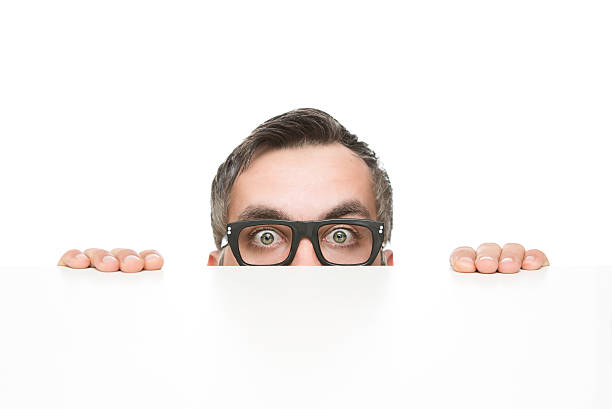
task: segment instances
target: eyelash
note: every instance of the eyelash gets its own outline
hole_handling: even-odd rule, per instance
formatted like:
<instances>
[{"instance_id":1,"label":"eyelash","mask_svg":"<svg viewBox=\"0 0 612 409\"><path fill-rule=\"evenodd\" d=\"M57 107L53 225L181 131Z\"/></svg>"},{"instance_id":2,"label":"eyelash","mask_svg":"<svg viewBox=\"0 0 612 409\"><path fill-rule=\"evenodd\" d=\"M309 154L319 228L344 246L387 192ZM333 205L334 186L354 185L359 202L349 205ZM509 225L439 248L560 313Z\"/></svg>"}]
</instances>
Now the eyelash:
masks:
<instances>
[{"instance_id":1,"label":"eyelash","mask_svg":"<svg viewBox=\"0 0 612 409\"><path fill-rule=\"evenodd\" d=\"M348 245L340 245L332 243L332 245L339 247L348 248L356 246L358 242L361 238L361 236L358 231L355 230L347 226L335 226L334 228L330 229L322 235L322 237L326 237L332 232L336 230L343 229L349 231L354 237L354 239L352 243Z\"/></svg>"},{"instance_id":2,"label":"eyelash","mask_svg":"<svg viewBox=\"0 0 612 409\"><path fill-rule=\"evenodd\" d=\"M344 226L340 225L329 229L324 233L322 235L319 241L326 237L335 230L342 229L349 231L354 237L354 239L352 243L348 245L343 245L335 244L330 242L333 246L337 247L350 248L356 246L360 239L362 238L360 233L349 226ZM287 240L282 233L271 227L264 226L260 226L249 233L248 238L249 243L253 243L253 239L259 232L264 231L273 231L285 240Z\"/></svg>"},{"instance_id":3,"label":"eyelash","mask_svg":"<svg viewBox=\"0 0 612 409\"><path fill-rule=\"evenodd\" d=\"M253 242L253 238L254 238L256 234L262 231L272 231L274 232L284 239L284 235L280 232L273 228L263 226L260 228L256 229L249 233L248 237L248 241L251 243Z\"/></svg>"}]
</instances>

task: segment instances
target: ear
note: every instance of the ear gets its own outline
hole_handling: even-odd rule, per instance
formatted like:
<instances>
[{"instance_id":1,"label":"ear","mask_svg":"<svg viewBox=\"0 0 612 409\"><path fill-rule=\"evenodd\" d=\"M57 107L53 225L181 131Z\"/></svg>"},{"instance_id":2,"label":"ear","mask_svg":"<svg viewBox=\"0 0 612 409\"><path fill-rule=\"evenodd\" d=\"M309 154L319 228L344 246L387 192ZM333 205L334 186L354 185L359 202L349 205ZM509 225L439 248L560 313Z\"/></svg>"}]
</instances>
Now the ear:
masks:
<instances>
[{"instance_id":1,"label":"ear","mask_svg":"<svg viewBox=\"0 0 612 409\"><path fill-rule=\"evenodd\" d=\"M217 250L210 252L207 266L218 266L219 258L220 254L221 253Z\"/></svg>"},{"instance_id":2,"label":"ear","mask_svg":"<svg viewBox=\"0 0 612 409\"><path fill-rule=\"evenodd\" d=\"M383 255L386 259L386 265L389 266L394 266L393 255L393 251L391 250L384 250L383 253Z\"/></svg>"}]
</instances>

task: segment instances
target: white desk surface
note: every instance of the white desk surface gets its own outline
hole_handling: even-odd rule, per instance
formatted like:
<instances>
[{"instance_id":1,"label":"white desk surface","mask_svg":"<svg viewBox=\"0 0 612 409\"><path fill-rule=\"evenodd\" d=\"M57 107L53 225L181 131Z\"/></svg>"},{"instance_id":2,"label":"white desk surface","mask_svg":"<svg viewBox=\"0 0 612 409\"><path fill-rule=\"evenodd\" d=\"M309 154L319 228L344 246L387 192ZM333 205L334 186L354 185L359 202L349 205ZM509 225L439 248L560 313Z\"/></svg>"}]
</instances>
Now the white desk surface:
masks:
<instances>
[{"instance_id":1,"label":"white desk surface","mask_svg":"<svg viewBox=\"0 0 612 409\"><path fill-rule=\"evenodd\" d=\"M345 408L612 408L612 267L590 268L548 268L511 275L460 274L448 270L408 271L397 268L230 268L174 269L132 274L50 268L0 269L0 407L5 408Z\"/></svg>"}]
</instances>

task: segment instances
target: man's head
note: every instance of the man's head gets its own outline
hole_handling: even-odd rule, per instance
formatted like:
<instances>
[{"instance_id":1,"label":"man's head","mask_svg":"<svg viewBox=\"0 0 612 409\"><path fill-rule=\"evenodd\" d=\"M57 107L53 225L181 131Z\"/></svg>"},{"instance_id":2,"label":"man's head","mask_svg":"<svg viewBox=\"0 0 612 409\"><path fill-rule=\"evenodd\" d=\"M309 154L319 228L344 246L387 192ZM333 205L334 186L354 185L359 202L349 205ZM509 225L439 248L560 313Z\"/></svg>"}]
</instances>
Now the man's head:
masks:
<instances>
[{"instance_id":1,"label":"man's head","mask_svg":"<svg viewBox=\"0 0 612 409\"><path fill-rule=\"evenodd\" d=\"M229 247L222 248L222 239L226 232L226 223L247 219L317 220L336 218L348 218L371 219L385 223L383 245L390 239L392 227L392 189L386 172L380 167L376 156L366 143L360 141L331 116L317 109L298 109L275 117L261 124L234 150L220 167L213 181L211 193L211 221L217 250L210 253L209 265L217 265L222 254L225 265L236 265L237 261ZM292 265L320 265L310 240L303 239L298 246ZM374 264L393 263L393 255L389 249L375 259Z\"/></svg>"}]
</instances>

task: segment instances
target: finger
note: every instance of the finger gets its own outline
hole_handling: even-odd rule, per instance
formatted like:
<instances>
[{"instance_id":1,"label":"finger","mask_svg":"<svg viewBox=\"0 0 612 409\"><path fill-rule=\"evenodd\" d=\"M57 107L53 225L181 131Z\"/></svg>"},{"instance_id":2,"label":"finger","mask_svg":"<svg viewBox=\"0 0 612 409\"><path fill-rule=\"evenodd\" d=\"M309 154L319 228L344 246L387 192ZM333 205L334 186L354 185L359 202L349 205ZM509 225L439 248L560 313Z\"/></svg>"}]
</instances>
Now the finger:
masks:
<instances>
[{"instance_id":1,"label":"finger","mask_svg":"<svg viewBox=\"0 0 612 409\"><path fill-rule=\"evenodd\" d=\"M131 249L120 248L116 248L111 250L111 254L116 257L119 261L120 265L120 269L122 272L131 273L139 272L143 269L144 265L144 261L135 251Z\"/></svg>"},{"instance_id":2,"label":"finger","mask_svg":"<svg viewBox=\"0 0 612 409\"><path fill-rule=\"evenodd\" d=\"M542 251L536 249L532 249L525 252L525 256L522 262L522 268L526 270L536 270L544 266L549 266L550 264L546 256Z\"/></svg>"},{"instance_id":3,"label":"finger","mask_svg":"<svg viewBox=\"0 0 612 409\"><path fill-rule=\"evenodd\" d=\"M107 272L113 272L119 270L119 261L106 250L94 248L90 248L83 252L90 259L92 266L100 271Z\"/></svg>"},{"instance_id":4,"label":"finger","mask_svg":"<svg viewBox=\"0 0 612 409\"><path fill-rule=\"evenodd\" d=\"M478 248L476 252L476 267L479 272L484 273L493 273L497 271L499 258L501 251L501 249L499 245L495 243L482 243Z\"/></svg>"},{"instance_id":5,"label":"finger","mask_svg":"<svg viewBox=\"0 0 612 409\"><path fill-rule=\"evenodd\" d=\"M506 243L501 252L499 265L497 270L502 273L515 273L519 272L524 258L525 250L523 246L519 244L515 243Z\"/></svg>"},{"instance_id":6,"label":"finger","mask_svg":"<svg viewBox=\"0 0 612 409\"><path fill-rule=\"evenodd\" d=\"M140 252L140 257L144 259L144 270L160 270L163 265L164 261L162 256L155 250L145 250Z\"/></svg>"},{"instance_id":7,"label":"finger","mask_svg":"<svg viewBox=\"0 0 612 409\"><path fill-rule=\"evenodd\" d=\"M66 266L72 268L81 269L90 267L90 259L78 249L73 249L67 251L61 258L58 263L59 266Z\"/></svg>"},{"instance_id":8,"label":"finger","mask_svg":"<svg viewBox=\"0 0 612 409\"><path fill-rule=\"evenodd\" d=\"M475 263L476 252L473 248L466 246L456 248L452 253L449 260L452 267L455 271L460 272L475 272L476 268Z\"/></svg>"}]
</instances>

